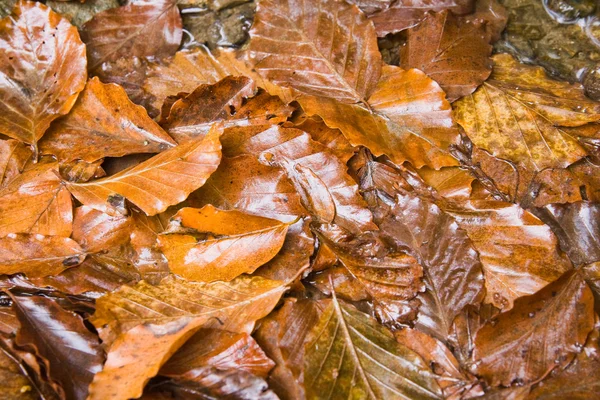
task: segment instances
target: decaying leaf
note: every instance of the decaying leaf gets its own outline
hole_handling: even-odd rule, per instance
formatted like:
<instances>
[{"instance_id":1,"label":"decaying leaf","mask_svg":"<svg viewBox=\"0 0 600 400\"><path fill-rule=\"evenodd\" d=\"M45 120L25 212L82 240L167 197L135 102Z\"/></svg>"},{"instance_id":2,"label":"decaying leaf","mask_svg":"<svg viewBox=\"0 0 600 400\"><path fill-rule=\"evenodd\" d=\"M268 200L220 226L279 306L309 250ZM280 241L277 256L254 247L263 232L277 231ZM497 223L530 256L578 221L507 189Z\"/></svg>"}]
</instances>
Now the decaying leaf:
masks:
<instances>
[{"instance_id":1,"label":"decaying leaf","mask_svg":"<svg viewBox=\"0 0 600 400\"><path fill-rule=\"evenodd\" d=\"M38 397L33 388L31 382L24 373L19 364L12 356L2 349L0 352L0 383L0 395L6 399L25 400L33 400L38 398Z\"/></svg>"},{"instance_id":2,"label":"decaying leaf","mask_svg":"<svg viewBox=\"0 0 600 400\"><path fill-rule=\"evenodd\" d=\"M473 143L498 157L512 161L534 171L540 171L546 168L563 168L585 156L586 152L573 136L577 129L566 131L561 127L579 127L587 123L600 120L600 105L586 98L581 86L549 79L541 68L522 65L505 53L493 56L494 63L493 72L489 79L470 96L465 97L456 103L455 114L458 123L462 126Z\"/></svg>"},{"instance_id":3,"label":"decaying leaf","mask_svg":"<svg viewBox=\"0 0 600 400\"><path fill-rule=\"evenodd\" d=\"M413 351L397 342L392 334L370 317L334 298L324 312L318 323L311 331L306 345L305 372L306 399L356 398L402 398L437 399L442 397L441 390L425 362Z\"/></svg>"},{"instance_id":4,"label":"decaying leaf","mask_svg":"<svg viewBox=\"0 0 600 400\"><path fill-rule=\"evenodd\" d=\"M80 202L98 210L113 214L117 212L124 214L128 213L122 199L126 198L149 215L154 215L166 210L170 206L185 200L189 194L204 184L210 175L218 166L221 156L219 137L222 131L216 125L207 135L199 139L172 148L149 159L135 166L108 177L85 183L67 183L66 187Z\"/></svg>"},{"instance_id":5,"label":"decaying leaf","mask_svg":"<svg viewBox=\"0 0 600 400\"><path fill-rule=\"evenodd\" d=\"M42 137L52 121L60 116L68 113L85 84L87 75L86 68L85 46L80 39L77 30L64 18L41 3L21 0L17 3L12 15L4 18L0 21L0 112L0 132L11 137L32 145L36 148L38 140Z\"/></svg>"},{"instance_id":6,"label":"decaying leaf","mask_svg":"<svg viewBox=\"0 0 600 400\"><path fill-rule=\"evenodd\" d=\"M189 282L170 277L155 287L144 282L132 287L126 286L99 299L92 321L100 330L100 335L105 343L111 343L103 370L96 375L90 387L90 399L125 399L140 396L147 381L158 373L159 369L178 348L201 327L218 327L235 332L251 330L255 320L268 315L287 287L280 282L254 277L239 277L230 283L218 282L206 284Z\"/></svg>"},{"instance_id":7,"label":"decaying leaf","mask_svg":"<svg viewBox=\"0 0 600 400\"><path fill-rule=\"evenodd\" d=\"M175 230L159 236L159 246L169 261L170 270L190 280L207 282L220 281L229 281L243 273L251 273L274 257L282 246L289 225L276 220L255 216L237 211L226 211L207 205L201 209L183 208L171 220L178 226ZM178 234L179 230L187 234ZM198 234L199 240L193 236Z\"/></svg>"}]
</instances>

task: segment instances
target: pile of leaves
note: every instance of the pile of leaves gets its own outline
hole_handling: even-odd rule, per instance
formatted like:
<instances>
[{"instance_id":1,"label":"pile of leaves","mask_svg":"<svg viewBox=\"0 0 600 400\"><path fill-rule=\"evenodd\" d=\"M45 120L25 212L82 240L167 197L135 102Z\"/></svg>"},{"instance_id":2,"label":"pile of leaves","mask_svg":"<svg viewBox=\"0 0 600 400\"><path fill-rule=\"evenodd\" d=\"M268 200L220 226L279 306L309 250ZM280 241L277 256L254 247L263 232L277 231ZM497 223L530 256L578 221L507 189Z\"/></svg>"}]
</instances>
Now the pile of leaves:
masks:
<instances>
[{"instance_id":1,"label":"pile of leaves","mask_svg":"<svg viewBox=\"0 0 600 400\"><path fill-rule=\"evenodd\" d=\"M600 103L586 97L583 85L552 79L541 67L522 64L510 54L491 54L494 43L504 36L508 12L494 0L258 0L251 28L225 43L246 45L232 50L184 38L182 10L195 10L213 22L235 19L231 9L242 5L245 22L256 5L232 1L155 0L47 2L18 1L0 25L0 397L7 399L498 399L594 399L600 397L600 125ZM377 43L393 39L398 66L385 64Z\"/></svg>"}]
</instances>

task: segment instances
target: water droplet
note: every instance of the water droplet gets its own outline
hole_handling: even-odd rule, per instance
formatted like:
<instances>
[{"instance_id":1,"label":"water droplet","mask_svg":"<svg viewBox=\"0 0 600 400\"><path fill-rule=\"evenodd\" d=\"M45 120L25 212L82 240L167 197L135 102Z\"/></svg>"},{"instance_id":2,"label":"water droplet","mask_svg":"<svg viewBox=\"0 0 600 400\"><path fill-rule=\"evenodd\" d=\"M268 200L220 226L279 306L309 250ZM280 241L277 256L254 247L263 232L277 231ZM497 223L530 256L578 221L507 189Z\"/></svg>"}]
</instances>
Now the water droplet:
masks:
<instances>
[{"instance_id":1,"label":"water droplet","mask_svg":"<svg viewBox=\"0 0 600 400\"><path fill-rule=\"evenodd\" d=\"M535 317L535 312L530 312L528 315L529 318L531 318Z\"/></svg>"}]
</instances>

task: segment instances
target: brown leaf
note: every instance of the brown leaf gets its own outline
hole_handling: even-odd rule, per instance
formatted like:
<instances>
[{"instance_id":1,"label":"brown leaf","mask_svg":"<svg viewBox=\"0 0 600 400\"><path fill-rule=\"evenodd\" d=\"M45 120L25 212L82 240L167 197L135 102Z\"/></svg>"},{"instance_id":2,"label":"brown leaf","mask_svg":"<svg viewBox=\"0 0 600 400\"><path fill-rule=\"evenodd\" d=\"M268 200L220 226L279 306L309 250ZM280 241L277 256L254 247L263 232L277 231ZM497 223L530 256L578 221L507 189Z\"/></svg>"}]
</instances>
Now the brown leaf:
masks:
<instances>
[{"instance_id":1,"label":"brown leaf","mask_svg":"<svg viewBox=\"0 0 600 400\"><path fill-rule=\"evenodd\" d=\"M184 208L179 210L172 220L176 228L159 236L158 244L168 260L171 271L189 280L206 282L221 281L230 281L243 273L251 273L274 257L282 247L289 225L276 220L255 216L237 211L224 211L207 204L202 209ZM178 234L178 230L184 232L188 229L193 229L189 234ZM196 232L200 239L191 236Z\"/></svg>"},{"instance_id":2,"label":"brown leaf","mask_svg":"<svg viewBox=\"0 0 600 400\"><path fill-rule=\"evenodd\" d=\"M191 195L190 202L197 207L210 204L222 209L236 209L253 214L279 220L283 222L293 222L298 216L307 214L306 209L302 206L299 195L283 170L261 164L254 155L244 155L232 158L223 157L220 165L204 186Z\"/></svg>"},{"instance_id":3,"label":"brown leaf","mask_svg":"<svg viewBox=\"0 0 600 400\"><path fill-rule=\"evenodd\" d=\"M474 244L451 216L443 211L435 204L412 193L407 193L396 188L386 188L388 184L402 179L397 172L388 167L369 160L358 172L360 179L360 186L382 232L383 237L396 247L404 250L416 258L423 268L423 279L427 290L418 296L421 301L416 327L428 334L443 341L447 339L454 318L466 305L479 303L483 294L483 286L484 282L480 260Z\"/></svg>"},{"instance_id":4,"label":"brown leaf","mask_svg":"<svg viewBox=\"0 0 600 400\"><path fill-rule=\"evenodd\" d=\"M483 390L475 377L466 373L461 370L458 362L450 350L441 342L415 329L406 328L393 333L398 342L409 348L415 352L429 365L430 365L443 392L445 397L450 399L475 397L483 395Z\"/></svg>"},{"instance_id":5,"label":"brown leaf","mask_svg":"<svg viewBox=\"0 0 600 400\"><path fill-rule=\"evenodd\" d=\"M350 274L352 279L357 281L361 291L365 292L373 304L375 314L382 323L394 326L398 322L413 322L409 321L396 321L396 310L400 304L405 304L416 296L419 292L424 291L424 286L422 281L423 269L416 259L404 253L396 252L386 249L382 251L372 250L375 254L371 254L370 248L377 248L377 242L371 239L367 234L348 240L338 237L329 237L328 232L321 230L319 236L320 240L332 250L340 262Z\"/></svg>"},{"instance_id":6,"label":"brown leaf","mask_svg":"<svg viewBox=\"0 0 600 400\"><path fill-rule=\"evenodd\" d=\"M533 294L571 268L570 262L558 252L557 241L550 229L537 218L517 205L503 202L482 200L466 202L459 206L445 206L445 211L452 215L467 233L479 253L483 268L487 292L485 301L492 303L505 311L511 308L514 300L522 296Z\"/></svg>"},{"instance_id":7,"label":"brown leaf","mask_svg":"<svg viewBox=\"0 0 600 400\"><path fill-rule=\"evenodd\" d=\"M330 127L339 128L353 146L361 145L367 147L376 155L387 154L397 165L409 160L417 169L424 165L438 169L443 166L458 165L456 161L449 152L449 146L458 143L459 135L453 121L450 104L446 101L444 93L437 84L423 73L415 69L407 71L391 66L387 66L382 69L382 76L378 84L368 102L371 111L357 105L342 104L329 99L312 97L303 97L298 100L308 115L320 115Z\"/></svg>"},{"instance_id":8,"label":"brown leaf","mask_svg":"<svg viewBox=\"0 0 600 400\"><path fill-rule=\"evenodd\" d=\"M267 355L276 362L276 366L271 372L268 379L269 386L284 400L299 400L305 398L304 375L305 342L308 333L317 323L323 310L323 304L315 301L305 300L286 299L284 306L261 321L258 329L255 334L255 338Z\"/></svg>"},{"instance_id":9,"label":"brown leaf","mask_svg":"<svg viewBox=\"0 0 600 400\"><path fill-rule=\"evenodd\" d=\"M520 64L507 54L498 54L493 57L494 67L491 77L473 94L462 99L455 104L455 114L457 121L464 129L474 144L490 152L494 156L514 162L530 170L540 171L546 168L563 168L585 156L586 152L572 135L577 134L577 128L565 132L561 127L579 127L587 123L600 120L600 104L586 98L581 86L553 80L548 78L541 68Z\"/></svg>"},{"instance_id":10,"label":"brown leaf","mask_svg":"<svg viewBox=\"0 0 600 400\"><path fill-rule=\"evenodd\" d=\"M133 225L130 237L131 246L135 254L132 260L133 263L143 279L152 284L157 284L169 274L168 262L163 254L158 247L158 234L163 232L167 228L168 219L171 213L168 211L164 213L149 217L144 212L133 210L132 215L133 221Z\"/></svg>"},{"instance_id":11,"label":"brown leaf","mask_svg":"<svg viewBox=\"0 0 600 400\"><path fill-rule=\"evenodd\" d=\"M147 114L143 108L132 103L122 88L113 84L103 84L96 78L92 78L87 84L85 89L76 103L69 115L55 122L40 144L40 152L44 154L52 154L62 161L70 161L76 159L81 159L90 162L106 157L116 157L136 153L158 153L171 147L176 144Z\"/></svg>"},{"instance_id":12,"label":"brown leaf","mask_svg":"<svg viewBox=\"0 0 600 400\"><path fill-rule=\"evenodd\" d=\"M194 283L168 277L155 287L143 282L133 287L126 286L97 300L97 310L91 320L99 330L104 343L111 343L104 369L96 375L90 387L90 399L125 399L139 397L147 381L158 373L159 369L178 348L201 327L217 327L235 332L251 331L255 321L269 313L287 288L282 283L255 277L239 277L232 282Z\"/></svg>"},{"instance_id":13,"label":"brown leaf","mask_svg":"<svg viewBox=\"0 0 600 400\"><path fill-rule=\"evenodd\" d=\"M347 163L350 158L354 155L355 149L343 135L339 129L333 129L327 126L321 118L317 117L305 117L302 121L295 124L287 123L283 125L285 126L299 129L309 134L313 140L318 142L325 146L344 163Z\"/></svg>"},{"instance_id":14,"label":"brown leaf","mask_svg":"<svg viewBox=\"0 0 600 400\"><path fill-rule=\"evenodd\" d=\"M0 189L4 188L7 185L24 170L26 163L32 158L32 153L28 147L18 141L12 140L0 140Z\"/></svg>"},{"instance_id":15,"label":"brown leaf","mask_svg":"<svg viewBox=\"0 0 600 400\"><path fill-rule=\"evenodd\" d=\"M77 160L67 163L63 163L59 164L59 175L69 182L78 182L76 183L86 182L93 178L99 178L104 177L106 173L101 165L105 160L101 159L91 163L81 160Z\"/></svg>"},{"instance_id":16,"label":"brown leaf","mask_svg":"<svg viewBox=\"0 0 600 400\"><path fill-rule=\"evenodd\" d=\"M600 201L600 166L595 165L589 159L584 159L577 163L572 165L568 168L585 186L587 200L594 201Z\"/></svg>"},{"instance_id":17,"label":"brown leaf","mask_svg":"<svg viewBox=\"0 0 600 400\"><path fill-rule=\"evenodd\" d=\"M530 383L542 378L555 368L567 365L581 349L594 325L593 295L578 272L568 272L559 279L536 293L516 300L513 310L500 314L493 322L487 324L476 333L473 357L476 361L476 373L484 378L492 386Z\"/></svg>"},{"instance_id":18,"label":"brown leaf","mask_svg":"<svg viewBox=\"0 0 600 400\"><path fill-rule=\"evenodd\" d=\"M86 399L88 392L88 386L97 372L101 370L104 357L99 341L96 335L87 330L81 317L74 313L63 309L53 300L45 297L37 296L13 296L14 306L21 324L16 341L20 346L32 346L38 355L42 357L51 378L63 390L67 399Z\"/></svg>"},{"instance_id":19,"label":"brown leaf","mask_svg":"<svg viewBox=\"0 0 600 400\"><path fill-rule=\"evenodd\" d=\"M542 213L544 220L552 229L557 236L562 249L576 265L589 264L595 262L600 261L600 204L589 202L578 202L570 204L552 204L545 207L545 210L538 211Z\"/></svg>"},{"instance_id":20,"label":"brown leaf","mask_svg":"<svg viewBox=\"0 0 600 400\"><path fill-rule=\"evenodd\" d=\"M206 136L175 147L157 155L131 168L105 178L85 183L65 183L68 190L83 204L110 214L117 212L125 214L126 210L122 198L126 198L149 215L154 215L164 211L170 206L182 202L193 191L201 187L218 166L221 156L219 137L222 130L216 125Z\"/></svg>"},{"instance_id":21,"label":"brown leaf","mask_svg":"<svg viewBox=\"0 0 600 400\"><path fill-rule=\"evenodd\" d=\"M178 51L168 64L152 63L149 67L145 81L142 88L154 98L153 107L159 110L165 99L183 92L188 93L193 91L200 85L213 84L229 75L238 76L245 76L252 79L258 86L264 89L273 96L278 96L287 104L293 100L294 96L290 89L282 88L263 79L259 74L252 70L240 56L240 52L230 51L210 51L204 45L189 51Z\"/></svg>"},{"instance_id":22,"label":"brown leaf","mask_svg":"<svg viewBox=\"0 0 600 400\"><path fill-rule=\"evenodd\" d=\"M109 9L95 15L92 20L84 24L81 28L82 39L87 44L87 51L90 62L89 70L93 70L106 61L115 61L122 57L151 57L162 58L174 54L180 44L182 35L182 24L178 9L174 0L138 0L121 7Z\"/></svg>"},{"instance_id":23,"label":"brown leaf","mask_svg":"<svg viewBox=\"0 0 600 400\"><path fill-rule=\"evenodd\" d=\"M67 238L55 236L45 236L38 234L20 234L10 234L0 239L0 274L11 274L22 273L30 277L43 277L57 274L70 267L80 264L85 257L83 250L75 241Z\"/></svg>"},{"instance_id":24,"label":"brown leaf","mask_svg":"<svg viewBox=\"0 0 600 400\"><path fill-rule=\"evenodd\" d=\"M71 235L73 217L71 196L62 183L57 173L57 163L40 162L11 181L9 185L0 190L0 236L16 232L37 233L47 235L54 235L67 237Z\"/></svg>"},{"instance_id":25,"label":"brown leaf","mask_svg":"<svg viewBox=\"0 0 600 400\"><path fill-rule=\"evenodd\" d=\"M283 104L279 98L260 92L255 96L255 83L247 77L227 77L212 85L201 85L190 94L181 99L174 102L168 114L163 116L163 126L180 144L205 134L215 122L220 122L224 128L269 124L283 122L293 109Z\"/></svg>"},{"instance_id":26,"label":"brown leaf","mask_svg":"<svg viewBox=\"0 0 600 400\"><path fill-rule=\"evenodd\" d=\"M131 218L120 215L112 216L101 212L86 206L80 206L75 211L72 238L80 244L85 251L90 252L99 252L104 250L108 250L120 244L129 238L131 223Z\"/></svg>"},{"instance_id":27,"label":"brown leaf","mask_svg":"<svg viewBox=\"0 0 600 400\"><path fill-rule=\"evenodd\" d=\"M489 57L492 49L484 25L478 22L464 22L446 10L436 14L429 14L422 23L408 31L408 38L406 46L402 47L400 53L400 64L404 69L416 68L424 72L441 86L447 94L449 100L453 101L471 93L482 83L486 80L491 71L492 65Z\"/></svg>"},{"instance_id":28,"label":"brown leaf","mask_svg":"<svg viewBox=\"0 0 600 400\"><path fill-rule=\"evenodd\" d=\"M198 376L202 375L201 370L208 366L217 368L221 370L242 370L265 379L275 364L272 360L268 358L260 347L252 337L245 333L235 333L214 329L201 329L190 338L169 360L160 370L159 375L185 380L195 380Z\"/></svg>"},{"instance_id":29,"label":"brown leaf","mask_svg":"<svg viewBox=\"0 0 600 400\"><path fill-rule=\"evenodd\" d=\"M462 17L465 21L476 21L485 22L485 27L490 37L492 43L500 39L501 35L505 28L508 18L508 11L496 0L480 0L475 2L475 10L473 14L466 15Z\"/></svg>"},{"instance_id":30,"label":"brown leaf","mask_svg":"<svg viewBox=\"0 0 600 400\"><path fill-rule=\"evenodd\" d=\"M249 60L253 67L257 71L266 79L278 85L290 87L309 95L327 97L346 103L365 102L374 89L380 74L381 56L378 50L374 28L357 8L342 1L315 0L306 2L295 0L276 1L272 0L261 0L258 5L253 25L250 34L251 40L248 48Z\"/></svg>"},{"instance_id":31,"label":"brown leaf","mask_svg":"<svg viewBox=\"0 0 600 400\"><path fill-rule=\"evenodd\" d=\"M175 379L160 385L175 398L184 400L207 399L248 400L278 400L277 396L270 390L268 390L268 386L264 380L245 371L232 369L230 370L222 370L212 367L205 367L198 370L197 375L193 381ZM174 398L169 395L169 399Z\"/></svg>"},{"instance_id":32,"label":"brown leaf","mask_svg":"<svg viewBox=\"0 0 600 400\"><path fill-rule=\"evenodd\" d=\"M347 167L324 146L311 139L310 135L298 129L275 126L261 129L227 130L222 139L224 155L228 157L250 154L256 155L263 164L280 167L284 170L300 196L303 206L319 221L328 223L333 222L353 232L376 229L371 220L371 215L359 194L357 185L346 172Z\"/></svg>"},{"instance_id":33,"label":"brown leaf","mask_svg":"<svg viewBox=\"0 0 600 400\"><path fill-rule=\"evenodd\" d=\"M101 294L113 291L125 284L132 284L137 282L141 279L140 274L136 268L132 265L127 254L123 254L124 249L120 247L106 253L92 254L87 256L85 260L78 266L66 270L57 275L43 277L30 279L31 283L39 287L51 287L61 292L74 295L89 294L94 298L98 297Z\"/></svg>"},{"instance_id":34,"label":"brown leaf","mask_svg":"<svg viewBox=\"0 0 600 400\"><path fill-rule=\"evenodd\" d=\"M6 135L32 145L36 148L38 140L42 137L52 121L62 115L67 114L75 102L78 94L84 87L87 76L86 68L85 45L81 42L77 29L66 20L41 3L28 1L21 1L16 4L12 15L0 20L0 99L0 131Z\"/></svg>"},{"instance_id":35,"label":"brown leaf","mask_svg":"<svg viewBox=\"0 0 600 400\"><path fill-rule=\"evenodd\" d=\"M448 10L457 15L469 13L473 8L473 0L401 0L395 1L385 0L381 1L363 0L353 0L349 3L357 4L369 17L374 23L378 36L383 37L390 33L395 33L415 26L421 23L422 20L426 18L428 11L439 12L439 11ZM377 6L365 7L371 3L377 3Z\"/></svg>"}]
</instances>

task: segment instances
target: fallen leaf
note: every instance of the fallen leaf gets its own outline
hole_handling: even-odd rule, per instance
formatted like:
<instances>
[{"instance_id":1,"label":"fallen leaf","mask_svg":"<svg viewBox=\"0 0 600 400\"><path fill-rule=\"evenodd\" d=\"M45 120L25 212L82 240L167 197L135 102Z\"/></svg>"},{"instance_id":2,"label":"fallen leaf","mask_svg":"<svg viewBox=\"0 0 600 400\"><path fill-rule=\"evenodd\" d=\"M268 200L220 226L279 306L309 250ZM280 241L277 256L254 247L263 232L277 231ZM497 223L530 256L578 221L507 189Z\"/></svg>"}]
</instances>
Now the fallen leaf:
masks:
<instances>
[{"instance_id":1,"label":"fallen leaf","mask_svg":"<svg viewBox=\"0 0 600 400\"><path fill-rule=\"evenodd\" d=\"M0 236L16 232L35 233L69 237L72 230L72 198L57 174L55 163L41 162L16 177L6 186L0 190Z\"/></svg>"},{"instance_id":2,"label":"fallen leaf","mask_svg":"<svg viewBox=\"0 0 600 400\"><path fill-rule=\"evenodd\" d=\"M24 170L27 162L31 159L32 155L31 151L26 146L19 142L14 140L0 140L0 190L6 186Z\"/></svg>"},{"instance_id":3,"label":"fallen leaf","mask_svg":"<svg viewBox=\"0 0 600 400\"><path fill-rule=\"evenodd\" d=\"M489 58L492 48L489 43L490 39L483 24L476 22L463 21L448 11L443 11L436 14L429 14L421 24L408 30L407 44L400 51L400 66L407 69L416 68L422 71L439 84L446 93L449 100L452 101L470 94L487 79L491 72L492 64Z\"/></svg>"},{"instance_id":4,"label":"fallen leaf","mask_svg":"<svg viewBox=\"0 0 600 400\"><path fill-rule=\"evenodd\" d=\"M444 166L457 165L457 160L449 153L449 146L458 143L459 136L453 121L450 104L445 100L445 94L436 83L420 71L414 69L406 71L397 67L387 66L382 68L382 76L378 84L368 102L371 111L357 105L342 104L326 98L302 97L297 100L309 115L320 115L329 127L339 128L353 146L366 146L376 155L387 154L397 165L409 160L417 169L425 165L438 169Z\"/></svg>"},{"instance_id":5,"label":"fallen leaf","mask_svg":"<svg viewBox=\"0 0 600 400\"><path fill-rule=\"evenodd\" d=\"M38 234L9 234L0 239L0 274L9 274L23 273L29 277L42 277L57 274L70 267L78 265L84 260L85 254L79 245L71 239L55 236L46 236Z\"/></svg>"},{"instance_id":6,"label":"fallen leaf","mask_svg":"<svg viewBox=\"0 0 600 400\"><path fill-rule=\"evenodd\" d=\"M94 15L100 12L113 8L120 7L119 0L88 0L84 3L72 1L56 0L47 0L46 4L56 12L62 15L70 21L75 26L79 28L85 23L93 18Z\"/></svg>"},{"instance_id":7,"label":"fallen leaf","mask_svg":"<svg viewBox=\"0 0 600 400\"><path fill-rule=\"evenodd\" d=\"M550 226L556 235L563 250L576 265L588 264L600 261L600 204L589 202L577 202L570 204L553 204L546 206L544 210L539 210L545 217L543 221Z\"/></svg>"},{"instance_id":8,"label":"fallen leaf","mask_svg":"<svg viewBox=\"0 0 600 400\"><path fill-rule=\"evenodd\" d=\"M112 84L103 84L96 78L92 78L87 84L79 99L69 114L54 123L40 144L40 153L45 154L52 154L62 161L69 161L80 159L90 162L106 157L118 157L135 153L157 153L172 147L176 144L155 122L150 119L143 108L130 102L124 90L119 86Z\"/></svg>"},{"instance_id":9,"label":"fallen leaf","mask_svg":"<svg viewBox=\"0 0 600 400\"><path fill-rule=\"evenodd\" d=\"M193 381L202 376L202 372L205 367L212 367L222 370L241 370L265 379L276 364L268 358L260 347L252 337L245 333L235 333L214 329L201 329L190 338L169 360L161 369L159 374L173 378Z\"/></svg>"},{"instance_id":10,"label":"fallen leaf","mask_svg":"<svg viewBox=\"0 0 600 400\"><path fill-rule=\"evenodd\" d=\"M168 222L171 212L167 212L153 216L147 216L144 212L133 210L132 214L133 222L133 226L130 235L130 244L135 254L132 261L144 280L152 284L157 284L169 274L168 263L164 255L158 247L158 234L166 230Z\"/></svg>"},{"instance_id":11,"label":"fallen leaf","mask_svg":"<svg viewBox=\"0 0 600 400\"><path fill-rule=\"evenodd\" d=\"M323 304L316 301L287 299L282 307L262 320L255 334L255 338L265 352L276 364L274 368L269 375L268 382L270 386L282 399L299 400L305 398L304 375L305 344L308 333L318 322L323 311Z\"/></svg>"},{"instance_id":12,"label":"fallen leaf","mask_svg":"<svg viewBox=\"0 0 600 400\"><path fill-rule=\"evenodd\" d=\"M96 375L90 387L90 399L104 399L111 398L126 399L140 396L147 381L158 373L159 369L178 348L201 327L217 327L235 332L251 330L255 321L269 313L277 303L286 288L281 282L254 277L239 277L232 282L194 283L168 277L155 287L142 281L134 287L125 286L99 299L96 304L97 309L91 320L99 330L104 343L111 343L103 370Z\"/></svg>"},{"instance_id":13,"label":"fallen leaf","mask_svg":"<svg viewBox=\"0 0 600 400\"><path fill-rule=\"evenodd\" d=\"M86 252L98 252L111 249L126 241L129 238L131 225L131 218L120 215L112 216L86 206L80 206L75 211L72 238L81 245Z\"/></svg>"},{"instance_id":14,"label":"fallen leaf","mask_svg":"<svg viewBox=\"0 0 600 400\"><path fill-rule=\"evenodd\" d=\"M374 23L378 36L383 37L391 33L399 32L418 25L426 18L428 11L437 12L448 10L457 15L467 14L473 10L473 0L400 0L396 1L388 0L353 0L349 2L359 6L361 10L365 11L369 18Z\"/></svg>"},{"instance_id":15,"label":"fallen leaf","mask_svg":"<svg viewBox=\"0 0 600 400\"><path fill-rule=\"evenodd\" d=\"M407 193L395 188L387 188L380 183L399 181L397 172L372 160L359 170L360 184L384 238L398 248L405 250L421 264L426 291L418 296L421 302L416 326L426 333L443 341L447 339L453 321L466 305L479 303L483 294L484 282L481 263L474 244L454 219L432 202L422 198L413 193Z\"/></svg>"},{"instance_id":16,"label":"fallen leaf","mask_svg":"<svg viewBox=\"0 0 600 400\"><path fill-rule=\"evenodd\" d=\"M106 61L115 61L122 57L151 57L162 58L174 54L180 44L182 35L182 24L179 11L174 0L138 0L117 8L112 8L97 14L88 22L81 27L82 40L86 43L88 57L90 61L89 70L94 70Z\"/></svg>"},{"instance_id":17,"label":"fallen leaf","mask_svg":"<svg viewBox=\"0 0 600 400\"><path fill-rule=\"evenodd\" d=\"M37 155L37 142L44 134L53 120L68 113L85 84L87 76L86 68L85 45L81 42L77 29L66 20L41 3L20 0L16 5L11 16L6 17L0 21L0 46L3 50L0 59L0 98L0 130L6 135L32 145Z\"/></svg>"},{"instance_id":18,"label":"fallen leaf","mask_svg":"<svg viewBox=\"0 0 600 400\"><path fill-rule=\"evenodd\" d=\"M67 189L83 204L110 214L117 212L124 214L127 212L122 198L126 198L149 215L154 215L164 211L170 206L185 200L190 193L204 184L210 175L217 169L221 156L219 137L222 130L216 125L207 135L194 141L174 147L149 159L131 168L105 178L85 183L66 183Z\"/></svg>"},{"instance_id":19,"label":"fallen leaf","mask_svg":"<svg viewBox=\"0 0 600 400\"><path fill-rule=\"evenodd\" d=\"M441 390L424 361L414 352L397 342L392 334L373 319L350 306L340 302L334 298L310 333L306 343L305 369L306 399L351 398L406 398L437 399L442 398Z\"/></svg>"},{"instance_id":20,"label":"fallen leaf","mask_svg":"<svg viewBox=\"0 0 600 400\"><path fill-rule=\"evenodd\" d=\"M274 257L282 247L289 225L276 220L255 216L237 211L220 210L208 204L200 209L186 208L179 210L172 219L177 228L159 236L158 244L168 260L171 271L187 279L201 282L230 281L243 273L251 273ZM187 229L195 230L186 234L178 234L178 229L187 233ZM196 232L200 239L193 236Z\"/></svg>"},{"instance_id":21,"label":"fallen leaf","mask_svg":"<svg viewBox=\"0 0 600 400\"><path fill-rule=\"evenodd\" d=\"M584 95L581 86L549 79L541 68L522 65L506 54L498 54L493 57L494 65L492 74L488 80L472 94L455 103L455 117L474 144L488 151L495 156L512 161L534 171L540 171L546 168L563 168L585 156L586 152L572 135L576 130L570 130L568 135L561 127L577 127L600 119L600 104L587 99Z\"/></svg>"},{"instance_id":22,"label":"fallen leaf","mask_svg":"<svg viewBox=\"0 0 600 400\"><path fill-rule=\"evenodd\" d=\"M558 280L546 286L535 294L517 299L513 309L501 314L478 331L475 338L475 346L473 356L476 361L475 372L484 378L492 386L509 386L515 383L526 384L543 378L555 368L567 365L581 349L594 325L593 295L578 272L567 272Z\"/></svg>"},{"instance_id":23,"label":"fallen leaf","mask_svg":"<svg viewBox=\"0 0 600 400\"><path fill-rule=\"evenodd\" d=\"M278 85L293 88L308 95L321 96L338 100L345 103L364 103L374 89L380 74L381 56L377 49L376 37L373 26L356 7L349 5L342 1L315 0L308 2L293 0L280 1L260 0L258 4L253 25L250 33L249 60L255 70L268 80Z\"/></svg>"},{"instance_id":24,"label":"fallen leaf","mask_svg":"<svg viewBox=\"0 0 600 400\"><path fill-rule=\"evenodd\" d=\"M76 399L86 399L88 392L88 386L94 375L101 370L104 357L99 341L96 335L87 330L81 317L74 313L63 309L51 299L40 296L13 296L14 305L21 324L16 341L21 346L32 346L43 359L50 376L61 388L67 398Z\"/></svg>"},{"instance_id":25,"label":"fallen leaf","mask_svg":"<svg viewBox=\"0 0 600 400\"><path fill-rule=\"evenodd\" d=\"M166 115L163 115L162 125L179 143L183 143L206 134L215 122L220 122L225 129L241 126L247 126L267 124L275 124L283 121L294 109L283 104L278 97L271 96L263 92L256 94L255 83L247 77L227 77L212 85L201 85L188 95L174 102Z\"/></svg>"},{"instance_id":26,"label":"fallen leaf","mask_svg":"<svg viewBox=\"0 0 600 400\"><path fill-rule=\"evenodd\" d=\"M483 201L468 201L457 207L449 206L444 210L454 217L459 224L467 233L479 253L485 278L486 292L486 302L492 303L505 311L511 308L514 300L525 295L531 295L558 278L571 267L570 262L558 252L557 240L552 231L537 218L517 205L498 201Z\"/></svg>"}]
</instances>

